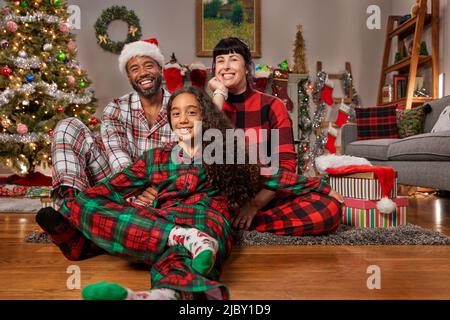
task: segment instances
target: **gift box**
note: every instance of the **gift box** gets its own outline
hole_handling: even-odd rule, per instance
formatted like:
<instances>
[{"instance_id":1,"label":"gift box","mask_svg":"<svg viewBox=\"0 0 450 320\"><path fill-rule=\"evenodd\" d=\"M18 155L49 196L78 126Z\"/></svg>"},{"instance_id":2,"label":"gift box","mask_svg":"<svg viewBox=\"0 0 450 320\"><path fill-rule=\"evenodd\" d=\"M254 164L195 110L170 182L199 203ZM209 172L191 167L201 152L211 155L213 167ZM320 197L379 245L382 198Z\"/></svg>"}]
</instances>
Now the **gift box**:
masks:
<instances>
[{"instance_id":1,"label":"gift box","mask_svg":"<svg viewBox=\"0 0 450 320\"><path fill-rule=\"evenodd\" d=\"M349 198L368 200L378 200L382 198L382 192L380 184L373 172L365 172L363 173L357 173L339 176L329 176L329 183L332 189L339 193L343 196ZM396 176L393 188L389 194L389 198L397 198L397 178Z\"/></svg>"},{"instance_id":2,"label":"gift box","mask_svg":"<svg viewBox=\"0 0 450 320\"><path fill-rule=\"evenodd\" d=\"M384 214L379 212L376 206L378 201L347 198L342 207L342 216L341 220L342 224L366 228L382 228L393 227L407 224L407 216L408 198L395 198L391 200L395 202L397 207L396 211L390 214Z\"/></svg>"}]
</instances>

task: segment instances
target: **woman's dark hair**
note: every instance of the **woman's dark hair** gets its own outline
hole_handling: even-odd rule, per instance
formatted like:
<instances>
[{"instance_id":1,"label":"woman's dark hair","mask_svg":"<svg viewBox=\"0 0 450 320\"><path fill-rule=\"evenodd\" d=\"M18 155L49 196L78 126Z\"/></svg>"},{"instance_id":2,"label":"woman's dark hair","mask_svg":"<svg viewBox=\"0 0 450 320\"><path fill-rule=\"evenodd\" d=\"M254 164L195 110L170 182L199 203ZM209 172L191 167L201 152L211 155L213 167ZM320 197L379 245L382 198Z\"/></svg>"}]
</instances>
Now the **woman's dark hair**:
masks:
<instances>
[{"instance_id":1,"label":"woman's dark hair","mask_svg":"<svg viewBox=\"0 0 450 320\"><path fill-rule=\"evenodd\" d=\"M226 159L226 143L223 143L224 148L223 153L224 158L221 164L208 164L203 162L209 182L218 190L227 197L229 204L229 208L233 209L241 206L253 198L260 189L260 167L255 164L248 164L248 154L246 146L236 142L236 138L234 147L235 153L235 160L233 164L227 164ZM220 130L224 139L227 135L225 130L230 129L234 129L230 121L223 112L219 110L208 95L204 91L194 87L190 87L180 89L173 93L169 100L167 107L168 117L169 123L171 123L171 110L174 99L178 96L184 93L189 93L196 97L200 105L200 109L202 120L202 128L203 132L209 129L216 129ZM237 155L239 149L246 155L246 164L237 164ZM210 142L203 141L203 151Z\"/></svg>"},{"instance_id":2,"label":"woman's dark hair","mask_svg":"<svg viewBox=\"0 0 450 320\"><path fill-rule=\"evenodd\" d=\"M213 54L212 71L215 75L215 63L217 56L229 54L233 53L237 53L243 56L245 63L245 68L249 71L249 75L247 77L247 82L252 83L251 79L252 75L253 63L251 52L248 45L242 40L238 38L234 37L229 37L220 40L217 44L213 50Z\"/></svg>"}]
</instances>

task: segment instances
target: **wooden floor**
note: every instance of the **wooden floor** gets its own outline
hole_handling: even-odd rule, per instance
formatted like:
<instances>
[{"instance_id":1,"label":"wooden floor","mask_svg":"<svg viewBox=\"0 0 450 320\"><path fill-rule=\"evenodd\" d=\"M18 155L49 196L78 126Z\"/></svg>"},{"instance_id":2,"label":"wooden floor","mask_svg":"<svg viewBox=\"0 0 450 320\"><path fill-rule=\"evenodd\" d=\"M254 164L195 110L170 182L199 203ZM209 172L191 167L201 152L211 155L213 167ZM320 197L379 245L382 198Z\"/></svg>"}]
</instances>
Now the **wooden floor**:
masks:
<instances>
[{"instance_id":1,"label":"wooden floor","mask_svg":"<svg viewBox=\"0 0 450 320\"><path fill-rule=\"evenodd\" d=\"M450 299L450 246L270 246L266 247L235 247L231 257L224 266L222 281L229 287L232 299ZM0 214L0 299L81 299L80 290L68 290L66 284L68 277L67 268L72 265L80 266L81 273L81 286L100 281L115 281L136 290L144 290L149 287L150 277L148 270L115 257L105 255L81 262L73 263L66 260L53 244L28 244L23 241L27 234L37 228L33 214ZM437 230L450 236L450 199L425 200L411 199L409 211L409 222ZM381 290L371 290L367 289L367 268L371 265L378 265L381 270Z\"/></svg>"}]
</instances>

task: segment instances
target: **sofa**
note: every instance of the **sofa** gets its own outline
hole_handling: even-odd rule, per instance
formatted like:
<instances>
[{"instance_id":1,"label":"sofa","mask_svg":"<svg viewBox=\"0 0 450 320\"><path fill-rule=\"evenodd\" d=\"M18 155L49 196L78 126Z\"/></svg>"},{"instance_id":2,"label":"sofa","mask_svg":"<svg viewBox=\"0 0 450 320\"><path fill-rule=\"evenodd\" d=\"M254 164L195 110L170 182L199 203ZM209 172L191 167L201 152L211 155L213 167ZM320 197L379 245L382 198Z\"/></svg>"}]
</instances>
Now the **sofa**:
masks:
<instances>
[{"instance_id":1,"label":"sofa","mask_svg":"<svg viewBox=\"0 0 450 320\"><path fill-rule=\"evenodd\" d=\"M423 134L416 135L401 139L387 139L365 140L357 141L357 128L356 124L350 123L343 126L341 133L341 146L342 154L366 158L374 165L387 166L392 167L398 171L398 183L406 185L425 187L448 191L450 190L450 131L431 133L432 128L438 119L443 109L450 105L450 95L441 99L435 100L428 102L432 111L426 116Z\"/></svg>"}]
</instances>

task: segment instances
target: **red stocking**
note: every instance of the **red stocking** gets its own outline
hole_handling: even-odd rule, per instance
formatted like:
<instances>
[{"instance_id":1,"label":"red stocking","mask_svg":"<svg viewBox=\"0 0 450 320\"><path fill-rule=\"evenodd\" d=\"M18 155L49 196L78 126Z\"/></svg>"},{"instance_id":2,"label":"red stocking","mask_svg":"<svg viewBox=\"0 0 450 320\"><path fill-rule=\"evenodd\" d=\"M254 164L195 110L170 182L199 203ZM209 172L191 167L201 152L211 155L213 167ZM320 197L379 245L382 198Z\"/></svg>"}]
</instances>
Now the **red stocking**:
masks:
<instances>
[{"instance_id":1,"label":"red stocking","mask_svg":"<svg viewBox=\"0 0 450 320\"><path fill-rule=\"evenodd\" d=\"M206 84L207 74L206 67L204 64L200 63L192 63L190 67L190 77L192 85L204 90Z\"/></svg>"},{"instance_id":2,"label":"red stocking","mask_svg":"<svg viewBox=\"0 0 450 320\"><path fill-rule=\"evenodd\" d=\"M333 100L332 96L333 88L327 85L325 85L320 96L320 97L324 102L330 106L333 105Z\"/></svg>"},{"instance_id":3,"label":"red stocking","mask_svg":"<svg viewBox=\"0 0 450 320\"><path fill-rule=\"evenodd\" d=\"M255 89L259 91L264 93L266 90L268 84L270 73L270 71L263 71L259 70L255 72L254 81L254 83Z\"/></svg>"},{"instance_id":4,"label":"red stocking","mask_svg":"<svg viewBox=\"0 0 450 320\"><path fill-rule=\"evenodd\" d=\"M279 97L285 104L289 112L293 110L293 103L289 96L287 91L288 85L288 81L289 75L288 71L284 71L277 68L274 72L274 77L272 87L273 95Z\"/></svg>"},{"instance_id":5,"label":"red stocking","mask_svg":"<svg viewBox=\"0 0 450 320\"><path fill-rule=\"evenodd\" d=\"M338 127L341 127L348 122L350 107L342 103L341 104L338 112L338 116L336 122L335 122Z\"/></svg>"},{"instance_id":6,"label":"red stocking","mask_svg":"<svg viewBox=\"0 0 450 320\"><path fill-rule=\"evenodd\" d=\"M331 154L335 154L336 152L336 148L335 143L336 145L336 138L338 134L337 130L330 125L328 132L327 141L325 145L325 147Z\"/></svg>"},{"instance_id":7,"label":"red stocking","mask_svg":"<svg viewBox=\"0 0 450 320\"><path fill-rule=\"evenodd\" d=\"M178 67L171 66L173 67L166 67L164 71L164 76L167 88L169 91L171 93L183 87L184 81L182 74L182 70Z\"/></svg>"}]
</instances>

